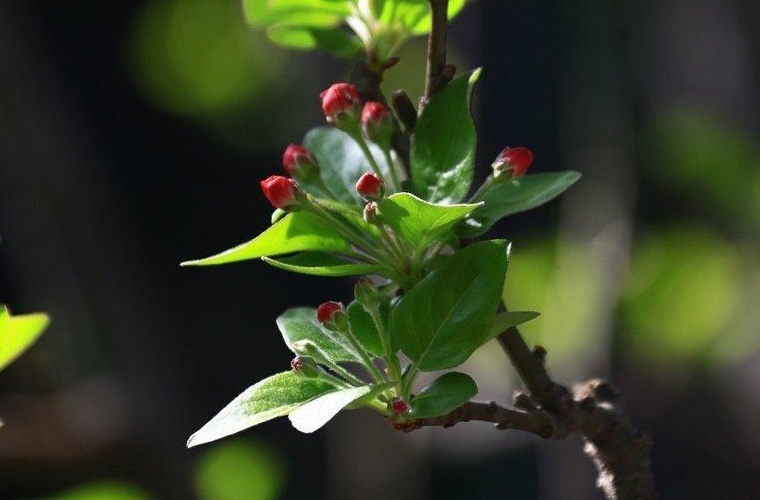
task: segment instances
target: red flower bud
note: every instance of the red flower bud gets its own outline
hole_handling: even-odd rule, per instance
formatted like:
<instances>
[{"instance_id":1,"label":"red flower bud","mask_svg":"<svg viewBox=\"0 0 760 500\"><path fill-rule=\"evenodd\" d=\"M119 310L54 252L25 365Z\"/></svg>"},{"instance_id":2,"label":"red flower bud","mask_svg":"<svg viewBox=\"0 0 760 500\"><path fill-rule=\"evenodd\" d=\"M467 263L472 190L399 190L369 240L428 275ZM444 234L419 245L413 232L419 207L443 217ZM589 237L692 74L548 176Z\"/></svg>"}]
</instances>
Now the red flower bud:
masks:
<instances>
[{"instance_id":1,"label":"red flower bud","mask_svg":"<svg viewBox=\"0 0 760 500\"><path fill-rule=\"evenodd\" d=\"M283 167L288 174L294 177L303 177L319 170L317 159L310 150L300 145L294 144L290 144L286 149L283 155Z\"/></svg>"},{"instance_id":2,"label":"red flower bud","mask_svg":"<svg viewBox=\"0 0 760 500\"><path fill-rule=\"evenodd\" d=\"M357 192L362 196L368 199L375 199L383 197L384 188L382 180L378 176L373 173L367 172L360 177L356 184Z\"/></svg>"},{"instance_id":3,"label":"red flower bud","mask_svg":"<svg viewBox=\"0 0 760 500\"><path fill-rule=\"evenodd\" d=\"M515 178L523 175L527 170L533 161L533 154L530 149L523 147L515 147L513 148L507 147L500 153L492 165L493 166L495 178L508 173L510 178Z\"/></svg>"},{"instance_id":4,"label":"red flower bud","mask_svg":"<svg viewBox=\"0 0 760 500\"><path fill-rule=\"evenodd\" d=\"M322 104L322 108L328 122L338 126L346 120L354 119L358 111L360 100L360 96L355 86L347 83L336 83L331 86L320 94Z\"/></svg>"},{"instance_id":5,"label":"red flower bud","mask_svg":"<svg viewBox=\"0 0 760 500\"><path fill-rule=\"evenodd\" d=\"M404 399L396 398L390 402L391 411L396 415L402 416L407 414L411 409L408 403L403 400Z\"/></svg>"},{"instance_id":6,"label":"red flower bud","mask_svg":"<svg viewBox=\"0 0 760 500\"><path fill-rule=\"evenodd\" d=\"M337 317L343 310L343 306L340 302L329 301L318 306L316 314L317 314L317 320L322 324L326 326L333 324L335 324Z\"/></svg>"},{"instance_id":7,"label":"red flower bud","mask_svg":"<svg viewBox=\"0 0 760 500\"><path fill-rule=\"evenodd\" d=\"M275 208L286 209L295 207L298 203L297 197L298 189L297 183L291 179L281 176L273 175L260 182L261 189L268 200Z\"/></svg>"},{"instance_id":8,"label":"red flower bud","mask_svg":"<svg viewBox=\"0 0 760 500\"><path fill-rule=\"evenodd\" d=\"M361 116L361 124L364 132L367 137L374 142L381 145L387 145L392 135L393 127L390 114L386 106L380 102L367 102L363 108Z\"/></svg>"}]
</instances>

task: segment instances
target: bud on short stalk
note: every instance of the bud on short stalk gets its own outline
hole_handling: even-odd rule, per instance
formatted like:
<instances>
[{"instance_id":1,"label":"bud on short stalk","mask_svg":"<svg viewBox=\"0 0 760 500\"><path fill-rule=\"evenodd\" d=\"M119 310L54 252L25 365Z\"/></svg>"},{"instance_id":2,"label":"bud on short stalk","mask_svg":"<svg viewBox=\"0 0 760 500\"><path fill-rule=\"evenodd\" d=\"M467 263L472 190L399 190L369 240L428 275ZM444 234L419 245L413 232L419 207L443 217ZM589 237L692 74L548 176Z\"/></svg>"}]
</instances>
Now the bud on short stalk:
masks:
<instances>
[{"instance_id":1,"label":"bud on short stalk","mask_svg":"<svg viewBox=\"0 0 760 500\"><path fill-rule=\"evenodd\" d=\"M527 170L533 161L533 154L530 149L523 147L515 147L513 148L507 147L498 155L492 166L494 179L501 180L510 180L524 175Z\"/></svg>"},{"instance_id":2,"label":"bud on short stalk","mask_svg":"<svg viewBox=\"0 0 760 500\"><path fill-rule=\"evenodd\" d=\"M299 206L299 198L301 194L298 188L298 184L294 180L281 176L273 175L259 182L263 193L270 203L276 208L288 211L294 211Z\"/></svg>"},{"instance_id":3,"label":"bud on short stalk","mask_svg":"<svg viewBox=\"0 0 760 500\"><path fill-rule=\"evenodd\" d=\"M407 402L400 398L395 398L389 403L390 409L394 416L398 416L402 417L407 415L411 410L411 406Z\"/></svg>"},{"instance_id":4,"label":"bud on short stalk","mask_svg":"<svg viewBox=\"0 0 760 500\"><path fill-rule=\"evenodd\" d=\"M285 171L291 176L303 181L307 181L319 175L319 166L316 158L311 151L303 146L295 144L290 144L284 152L282 161Z\"/></svg>"},{"instance_id":5,"label":"bud on short stalk","mask_svg":"<svg viewBox=\"0 0 760 500\"><path fill-rule=\"evenodd\" d=\"M316 378L321 375L321 371L314 359L307 356L296 356L291 362L291 367L294 372L300 376L306 378Z\"/></svg>"},{"instance_id":6,"label":"bud on short stalk","mask_svg":"<svg viewBox=\"0 0 760 500\"><path fill-rule=\"evenodd\" d=\"M370 278L360 278L354 286L354 294L356 301L362 305L367 310L375 309L379 306L380 300L379 292Z\"/></svg>"},{"instance_id":7,"label":"bud on short stalk","mask_svg":"<svg viewBox=\"0 0 760 500\"><path fill-rule=\"evenodd\" d=\"M367 172L360 177L356 184L356 189L359 194L369 201L381 199L384 193L384 186L382 181L378 176L371 172Z\"/></svg>"},{"instance_id":8,"label":"bud on short stalk","mask_svg":"<svg viewBox=\"0 0 760 500\"><path fill-rule=\"evenodd\" d=\"M346 331L348 326L346 314L342 303L331 301L322 304L318 307L316 313L318 322L330 331Z\"/></svg>"},{"instance_id":9,"label":"bud on short stalk","mask_svg":"<svg viewBox=\"0 0 760 500\"><path fill-rule=\"evenodd\" d=\"M382 102L367 102L362 109L361 120L362 129L366 137L386 150L390 147L390 142L393 131L393 125L390 113L387 107Z\"/></svg>"},{"instance_id":10,"label":"bud on short stalk","mask_svg":"<svg viewBox=\"0 0 760 500\"><path fill-rule=\"evenodd\" d=\"M320 94L322 108L328 122L342 130L353 129L358 131L358 117L361 101L357 88L353 85L346 83L336 83L331 86Z\"/></svg>"},{"instance_id":11,"label":"bud on short stalk","mask_svg":"<svg viewBox=\"0 0 760 500\"><path fill-rule=\"evenodd\" d=\"M378 224L379 220L378 207L377 203L373 202L368 202L365 206L363 212L363 217L366 222L373 225Z\"/></svg>"}]
</instances>

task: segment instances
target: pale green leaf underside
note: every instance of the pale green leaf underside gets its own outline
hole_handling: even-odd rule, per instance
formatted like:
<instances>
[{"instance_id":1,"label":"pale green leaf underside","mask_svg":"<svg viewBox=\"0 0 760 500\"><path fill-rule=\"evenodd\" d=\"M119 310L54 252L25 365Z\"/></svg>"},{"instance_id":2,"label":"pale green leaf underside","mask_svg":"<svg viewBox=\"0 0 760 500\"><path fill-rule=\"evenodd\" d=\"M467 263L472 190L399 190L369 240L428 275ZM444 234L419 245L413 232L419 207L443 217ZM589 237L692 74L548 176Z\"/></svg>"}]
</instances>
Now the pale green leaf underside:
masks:
<instances>
[{"instance_id":1,"label":"pale green leaf underside","mask_svg":"<svg viewBox=\"0 0 760 500\"><path fill-rule=\"evenodd\" d=\"M507 243L503 240L494 240L474 244L442 260L441 265L407 293L393 310L391 325L391 333L405 354L416 363L421 371L431 371L454 367L462 363L487 340L499 300L507 263Z\"/></svg>"},{"instance_id":2,"label":"pale green leaf underside","mask_svg":"<svg viewBox=\"0 0 760 500\"><path fill-rule=\"evenodd\" d=\"M471 238L482 235L499 220L504 217L535 208L548 202L557 197L576 182L581 176L579 172L573 171L563 171L565 172L545 173L528 175L508 182L493 184L481 198L486 204L456 228L456 232L463 237Z\"/></svg>"},{"instance_id":3,"label":"pale green leaf underside","mask_svg":"<svg viewBox=\"0 0 760 500\"><path fill-rule=\"evenodd\" d=\"M506 330L511 327L520 325L538 317L541 313L530 311L511 311L499 313L495 316L493 322L488 338L490 339L495 337Z\"/></svg>"},{"instance_id":4,"label":"pale green leaf underside","mask_svg":"<svg viewBox=\"0 0 760 500\"><path fill-rule=\"evenodd\" d=\"M331 360L335 362L359 362L360 358L356 355L343 335L323 328L316 319L316 310L312 308L289 308L277 318L276 323L288 348L292 350L292 344L297 341L308 340L312 342Z\"/></svg>"},{"instance_id":5,"label":"pale green leaf underside","mask_svg":"<svg viewBox=\"0 0 760 500\"><path fill-rule=\"evenodd\" d=\"M6 306L0 304L0 371L7 366L19 356L35 342L48 326L50 319L46 314L40 313L12 316Z\"/></svg>"},{"instance_id":6,"label":"pale green leaf underside","mask_svg":"<svg viewBox=\"0 0 760 500\"><path fill-rule=\"evenodd\" d=\"M206 258L183 262L181 266L199 266L224 264L241 261L304 251L316 251L352 254L353 252L350 246L332 226L315 215L303 211L299 211L286 216L268 228L252 240L220 253Z\"/></svg>"},{"instance_id":7,"label":"pale green leaf underside","mask_svg":"<svg viewBox=\"0 0 760 500\"><path fill-rule=\"evenodd\" d=\"M409 193L398 193L378 202L379 211L383 221L385 222L415 248L425 246L445 233L459 221L480 207L482 204L462 204L444 205L429 203Z\"/></svg>"},{"instance_id":8,"label":"pale green leaf underside","mask_svg":"<svg viewBox=\"0 0 760 500\"><path fill-rule=\"evenodd\" d=\"M326 394L314 399L299 407L289 414L289 418L294 428L304 433L311 433L322 427L342 409L354 401L360 398L366 394L371 390L371 386L358 387L340 390Z\"/></svg>"},{"instance_id":9,"label":"pale green leaf underside","mask_svg":"<svg viewBox=\"0 0 760 500\"><path fill-rule=\"evenodd\" d=\"M412 401L412 418L428 418L446 414L464 404L477 394L478 390L477 385L470 376L457 372L448 372L439 377L429 386L423 389Z\"/></svg>"},{"instance_id":10,"label":"pale green leaf underside","mask_svg":"<svg viewBox=\"0 0 760 500\"><path fill-rule=\"evenodd\" d=\"M307 402L327 392L334 390L332 386L321 380L303 378L290 371L270 376L247 389L231 402L206 424L189 438L186 446L190 447L210 442L230 435L275 418L287 415L292 411Z\"/></svg>"},{"instance_id":11,"label":"pale green leaf underside","mask_svg":"<svg viewBox=\"0 0 760 500\"><path fill-rule=\"evenodd\" d=\"M357 263L340 257L340 256L318 252L304 252L294 256L274 259L267 257L262 257L263 261L275 267L285 270L298 273L310 275L333 277L338 277L369 274L375 274L383 268L373 264Z\"/></svg>"}]
</instances>

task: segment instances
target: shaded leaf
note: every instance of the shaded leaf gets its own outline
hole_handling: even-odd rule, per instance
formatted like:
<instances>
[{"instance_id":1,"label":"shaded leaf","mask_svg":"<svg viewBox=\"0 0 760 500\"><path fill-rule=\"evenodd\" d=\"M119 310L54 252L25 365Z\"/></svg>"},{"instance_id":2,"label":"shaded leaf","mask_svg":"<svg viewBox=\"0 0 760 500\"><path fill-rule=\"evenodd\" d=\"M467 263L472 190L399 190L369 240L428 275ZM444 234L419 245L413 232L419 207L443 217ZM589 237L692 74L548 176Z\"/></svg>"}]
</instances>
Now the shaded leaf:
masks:
<instances>
[{"instance_id":1,"label":"shaded leaf","mask_svg":"<svg viewBox=\"0 0 760 500\"><path fill-rule=\"evenodd\" d=\"M311 433L317 430L323 426L337 414L341 409L370 392L371 386L366 386L345 389L325 394L299 407L288 416L294 428L304 433Z\"/></svg>"},{"instance_id":2,"label":"shaded leaf","mask_svg":"<svg viewBox=\"0 0 760 500\"><path fill-rule=\"evenodd\" d=\"M498 304L507 265L507 243L503 240L494 240L474 244L441 261L440 266L404 295L393 310L391 324L392 335L405 354L416 363L421 371L430 371L454 367L465 361L488 337L496 308Z\"/></svg>"},{"instance_id":3,"label":"shaded leaf","mask_svg":"<svg viewBox=\"0 0 760 500\"><path fill-rule=\"evenodd\" d=\"M210 442L278 417L286 415L305 403L335 388L323 380L303 378L290 371L277 374L261 381L246 390L224 408L206 424L189 438L186 446L190 447Z\"/></svg>"},{"instance_id":4,"label":"shaded leaf","mask_svg":"<svg viewBox=\"0 0 760 500\"><path fill-rule=\"evenodd\" d=\"M182 262L181 266L194 266L217 265L259 258L265 256L273 256L303 251L322 251L349 254L353 253L351 247L331 225L315 215L303 211L299 211L286 216L268 228L252 240L220 253L206 258Z\"/></svg>"},{"instance_id":5,"label":"shaded leaf","mask_svg":"<svg viewBox=\"0 0 760 500\"><path fill-rule=\"evenodd\" d=\"M427 418L446 414L464 404L477 394L478 390L477 385L471 377L465 374L457 372L448 372L441 376L412 399L412 410L411 417L416 418Z\"/></svg>"},{"instance_id":6,"label":"shaded leaf","mask_svg":"<svg viewBox=\"0 0 760 500\"><path fill-rule=\"evenodd\" d=\"M304 252L294 256L275 259L267 257L262 257L263 261L275 267L288 271L311 275L335 277L370 274L378 273L381 269L379 266L372 264L360 263L340 257L341 256L319 252Z\"/></svg>"},{"instance_id":7,"label":"shaded leaf","mask_svg":"<svg viewBox=\"0 0 760 500\"><path fill-rule=\"evenodd\" d=\"M347 307L347 312L352 331L359 343L369 352L378 357L384 357L384 353L379 333L371 316L360 303L354 301Z\"/></svg>"},{"instance_id":8,"label":"shaded leaf","mask_svg":"<svg viewBox=\"0 0 760 500\"><path fill-rule=\"evenodd\" d=\"M481 198L486 204L461 224L457 226L456 231L461 237L472 238L483 234L489 229L500 219L507 216L532 209L551 201L575 183L580 177L580 173L575 171L566 171L553 173L532 174L507 182L494 184L485 192Z\"/></svg>"},{"instance_id":9,"label":"shaded leaf","mask_svg":"<svg viewBox=\"0 0 760 500\"><path fill-rule=\"evenodd\" d=\"M310 50L317 49L327 53L341 57L353 57L362 49L362 45L356 37L340 29L324 29L298 25L284 24L277 24L267 28L267 36L276 44L289 48L304 50Z\"/></svg>"}]
</instances>

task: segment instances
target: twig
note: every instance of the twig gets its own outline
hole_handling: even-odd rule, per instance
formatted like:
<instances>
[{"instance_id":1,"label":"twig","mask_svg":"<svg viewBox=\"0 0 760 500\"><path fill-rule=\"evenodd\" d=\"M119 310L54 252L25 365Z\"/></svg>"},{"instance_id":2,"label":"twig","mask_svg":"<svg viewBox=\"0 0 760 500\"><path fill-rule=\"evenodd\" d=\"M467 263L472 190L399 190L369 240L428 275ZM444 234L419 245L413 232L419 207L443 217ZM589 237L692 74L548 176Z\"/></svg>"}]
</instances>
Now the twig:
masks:
<instances>
[{"instance_id":1,"label":"twig","mask_svg":"<svg viewBox=\"0 0 760 500\"><path fill-rule=\"evenodd\" d=\"M425 93L421 102L421 108L441 88L446 84L444 75L452 71L446 69L446 46L448 19L448 0L428 0L430 5L431 13L431 29L428 40L427 57L426 82Z\"/></svg>"}]
</instances>

